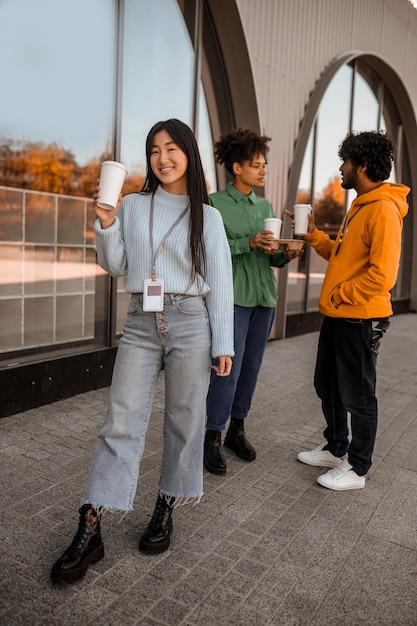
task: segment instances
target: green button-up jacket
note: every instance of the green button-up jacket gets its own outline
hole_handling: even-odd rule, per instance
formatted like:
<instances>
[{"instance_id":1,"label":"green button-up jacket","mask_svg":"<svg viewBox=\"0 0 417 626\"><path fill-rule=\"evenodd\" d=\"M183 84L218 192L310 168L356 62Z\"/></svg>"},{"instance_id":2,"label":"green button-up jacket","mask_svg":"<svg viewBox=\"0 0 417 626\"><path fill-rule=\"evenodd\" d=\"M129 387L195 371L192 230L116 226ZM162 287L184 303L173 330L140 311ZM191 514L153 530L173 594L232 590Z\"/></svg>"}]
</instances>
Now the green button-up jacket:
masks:
<instances>
[{"instance_id":1,"label":"green button-up jacket","mask_svg":"<svg viewBox=\"0 0 417 626\"><path fill-rule=\"evenodd\" d=\"M249 239L257 233L264 230L264 218L275 217L271 203L267 200L256 195L253 191L248 195L241 194L230 181L224 190L210 194L209 199L210 204L219 210L222 216L231 251L233 272L234 294L234 301L236 305L247 307L263 306L268 307L275 307L277 302L277 288L275 276L271 266L282 267L288 263L281 250L273 255L268 255L260 249L251 250L249 246Z\"/></svg>"}]
</instances>

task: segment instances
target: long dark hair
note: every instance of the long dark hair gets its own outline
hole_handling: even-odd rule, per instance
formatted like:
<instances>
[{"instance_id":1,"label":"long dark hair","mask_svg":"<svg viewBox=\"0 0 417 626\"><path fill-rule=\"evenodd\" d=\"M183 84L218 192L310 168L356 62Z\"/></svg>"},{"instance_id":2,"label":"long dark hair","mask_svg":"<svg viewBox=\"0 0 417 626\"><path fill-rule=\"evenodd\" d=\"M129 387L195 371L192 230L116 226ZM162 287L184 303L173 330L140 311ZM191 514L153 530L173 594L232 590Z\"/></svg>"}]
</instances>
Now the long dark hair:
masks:
<instances>
[{"instance_id":1,"label":"long dark hair","mask_svg":"<svg viewBox=\"0 0 417 626\"><path fill-rule=\"evenodd\" d=\"M189 235L189 242L192 265L190 284L194 281L197 274L201 274L205 279L206 271L206 255L203 236L203 230L204 224L202 203L208 204L208 197L205 178L198 147L194 134L189 126L177 119L172 118L165 121L158 122L150 129L146 141L146 156L147 170L142 192L154 193L161 183L153 171L150 162L150 156L154 141L154 136L159 132L165 130L173 140L186 155L188 160L187 171L187 186L190 208Z\"/></svg>"}]
</instances>

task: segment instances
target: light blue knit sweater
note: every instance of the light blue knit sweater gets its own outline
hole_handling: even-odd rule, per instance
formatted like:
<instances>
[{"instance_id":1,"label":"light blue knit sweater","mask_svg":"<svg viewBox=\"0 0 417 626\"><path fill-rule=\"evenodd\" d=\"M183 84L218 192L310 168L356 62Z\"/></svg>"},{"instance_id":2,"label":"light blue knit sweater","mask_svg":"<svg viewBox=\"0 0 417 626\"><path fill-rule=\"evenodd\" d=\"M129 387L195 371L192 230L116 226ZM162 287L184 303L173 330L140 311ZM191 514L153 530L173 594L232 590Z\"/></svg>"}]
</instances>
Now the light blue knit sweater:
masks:
<instances>
[{"instance_id":1,"label":"light blue knit sweater","mask_svg":"<svg viewBox=\"0 0 417 626\"><path fill-rule=\"evenodd\" d=\"M142 293L144 280L151 277L152 257L149 239L150 194L141 194L135 193L125 196L119 209L114 223L108 229L102 229L99 219L95 224L95 231L98 262L102 268L115 277L127 275L126 292L131 293ZM230 250L220 213L213 207L204 204L204 237L207 259L206 281L200 280L201 292L204 296L210 322L212 337L212 356L234 355L233 338L233 287ZM189 214L187 213L167 239L161 252L156 261L156 276L163 279L165 293L197 295L199 291L196 282L190 288L191 260L189 249ZM170 194L158 187L154 200L154 218L153 231L154 249L157 250L163 237L181 213L188 202L188 196Z\"/></svg>"}]
</instances>

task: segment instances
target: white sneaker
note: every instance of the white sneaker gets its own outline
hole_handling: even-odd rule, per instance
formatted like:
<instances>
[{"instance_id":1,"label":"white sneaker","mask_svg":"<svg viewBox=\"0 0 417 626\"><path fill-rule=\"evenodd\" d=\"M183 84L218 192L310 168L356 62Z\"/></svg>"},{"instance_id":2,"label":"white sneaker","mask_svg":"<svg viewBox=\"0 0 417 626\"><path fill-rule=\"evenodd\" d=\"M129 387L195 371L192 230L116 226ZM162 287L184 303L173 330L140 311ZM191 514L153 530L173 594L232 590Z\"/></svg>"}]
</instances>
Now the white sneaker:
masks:
<instances>
[{"instance_id":1,"label":"white sneaker","mask_svg":"<svg viewBox=\"0 0 417 626\"><path fill-rule=\"evenodd\" d=\"M318 484L329 489L343 491L345 490L358 489L365 487L365 476L360 476L355 473L350 463L345 459L340 465L330 470L317 478Z\"/></svg>"},{"instance_id":2,"label":"white sneaker","mask_svg":"<svg viewBox=\"0 0 417 626\"><path fill-rule=\"evenodd\" d=\"M327 450L323 450L325 443L320 446L310 451L304 451L297 454L297 459L301 462L313 466L334 468L341 464L345 457L339 458L334 456L331 452Z\"/></svg>"}]
</instances>

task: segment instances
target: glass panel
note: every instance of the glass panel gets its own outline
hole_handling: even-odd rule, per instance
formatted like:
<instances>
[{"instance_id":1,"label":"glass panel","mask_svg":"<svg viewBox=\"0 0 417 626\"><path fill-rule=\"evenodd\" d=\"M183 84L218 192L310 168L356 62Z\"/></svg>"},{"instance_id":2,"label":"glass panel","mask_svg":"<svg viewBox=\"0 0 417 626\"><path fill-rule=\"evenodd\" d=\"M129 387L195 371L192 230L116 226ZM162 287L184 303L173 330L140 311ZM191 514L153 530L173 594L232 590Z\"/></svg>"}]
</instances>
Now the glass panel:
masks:
<instances>
[{"instance_id":1,"label":"glass panel","mask_svg":"<svg viewBox=\"0 0 417 626\"><path fill-rule=\"evenodd\" d=\"M198 143L206 180L207 184L208 193L211 193L217 190L216 170L213 147L213 142L207 105L202 85L200 82L200 92L199 111L196 135L198 139Z\"/></svg>"},{"instance_id":2,"label":"glass panel","mask_svg":"<svg viewBox=\"0 0 417 626\"><path fill-rule=\"evenodd\" d=\"M56 198L52 195L33 193L29 193L24 197L26 198L25 215L25 242L49 243L53 244L55 241L56 208L57 208Z\"/></svg>"},{"instance_id":3,"label":"glass panel","mask_svg":"<svg viewBox=\"0 0 417 626\"><path fill-rule=\"evenodd\" d=\"M14 296L22 294L23 269L22 258L22 246L4 245L0 245L0 309L2 306L2 298L5 296L15 295ZM0 326L4 326L5 319L0 312Z\"/></svg>"},{"instance_id":4,"label":"glass panel","mask_svg":"<svg viewBox=\"0 0 417 626\"><path fill-rule=\"evenodd\" d=\"M2 299L1 304L0 331L0 353L21 346L23 338L22 337L22 327L21 323L22 315L22 298L17 299Z\"/></svg>"},{"instance_id":5,"label":"glass panel","mask_svg":"<svg viewBox=\"0 0 417 626\"><path fill-rule=\"evenodd\" d=\"M84 337L83 316L84 301L82 295L72 296L61 296L56 299L56 341L61 342L75 340Z\"/></svg>"},{"instance_id":6,"label":"glass panel","mask_svg":"<svg viewBox=\"0 0 417 626\"><path fill-rule=\"evenodd\" d=\"M25 295L48 295L54 293L55 283L55 273L56 269L55 260L55 249L52 247L38 246L25 246L24 271L24 289Z\"/></svg>"},{"instance_id":7,"label":"glass panel","mask_svg":"<svg viewBox=\"0 0 417 626\"><path fill-rule=\"evenodd\" d=\"M138 191L142 186L146 169L145 146L146 137L153 124L161 120L175 117L190 125L192 121L192 92L194 53L187 28L177 0L125 0L123 93L122 100L121 159L128 169L128 176L122 192ZM130 295L124 293L125 280L118 278L117 333L122 331ZM142 68L144 63L152 67L152 71L146 72L146 85ZM210 163L207 157L204 164L209 169ZM204 121L204 108L200 120ZM202 137L206 137L205 130Z\"/></svg>"},{"instance_id":8,"label":"glass panel","mask_svg":"<svg viewBox=\"0 0 417 626\"><path fill-rule=\"evenodd\" d=\"M332 237L336 234L345 212L345 191L341 188L339 168L341 163L338 154L339 145L349 130L349 125L352 73L352 68L344 65L336 74L329 86L320 105L318 116L315 167L314 194L314 202L313 207L316 226L328 232Z\"/></svg>"},{"instance_id":9,"label":"glass panel","mask_svg":"<svg viewBox=\"0 0 417 626\"><path fill-rule=\"evenodd\" d=\"M0 187L0 240L14 242L23 240L23 197L21 193L19 194L14 191L10 191L4 187Z\"/></svg>"},{"instance_id":10,"label":"glass panel","mask_svg":"<svg viewBox=\"0 0 417 626\"><path fill-rule=\"evenodd\" d=\"M288 270L287 295L287 313L297 313L305 311L305 297L307 273L309 251L307 247L304 254L290 263ZM313 165L313 154L314 134L315 130L313 127L309 138L304 156L296 199L296 203L311 203L312 189L311 189Z\"/></svg>"},{"instance_id":11,"label":"glass panel","mask_svg":"<svg viewBox=\"0 0 417 626\"><path fill-rule=\"evenodd\" d=\"M56 289L57 293L72 293L83 292L84 286L84 252L82 248L74 248L58 247L57 252L56 277L57 282Z\"/></svg>"},{"instance_id":12,"label":"glass panel","mask_svg":"<svg viewBox=\"0 0 417 626\"><path fill-rule=\"evenodd\" d=\"M55 333L55 310L53 297L43 297L39 298L25 298L24 303L24 347L30 347L54 343Z\"/></svg>"},{"instance_id":13,"label":"glass panel","mask_svg":"<svg viewBox=\"0 0 417 626\"><path fill-rule=\"evenodd\" d=\"M85 298L84 307L84 338L93 338L95 331L95 294L88 295L88 293Z\"/></svg>"},{"instance_id":14,"label":"glass panel","mask_svg":"<svg viewBox=\"0 0 417 626\"><path fill-rule=\"evenodd\" d=\"M359 73L355 73L355 85L353 107L352 130L360 132L375 130L378 128L378 121L379 107L378 102L372 90L364 78Z\"/></svg>"},{"instance_id":15,"label":"glass panel","mask_svg":"<svg viewBox=\"0 0 417 626\"><path fill-rule=\"evenodd\" d=\"M325 272L327 268L327 261L318 255L314 249L310 249L310 257L308 283L308 295L307 310L317 310L318 306L318 302L324 277Z\"/></svg>"},{"instance_id":16,"label":"glass panel","mask_svg":"<svg viewBox=\"0 0 417 626\"><path fill-rule=\"evenodd\" d=\"M22 3L12 0L2 0L0 5L0 71L3 92L9 95L0 101L0 135L3 151L8 150L10 168L3 169L2 174L8 181L0 180L0 184L61 193L79 189L83 180L80 168L90 162L96 162L102 153L108 153L110 144L113 100L114 46L114 0L108 0L43 0ZM93 93L96 86L99 90L99 107ZM11 24L19 24L19 37ZM85 195L83 188L73 195ZM106 44L98 45L96 36Z\"/></svg>"},{"instance_id":17,"label":"glass panel","mask_svg":"<svg viewBox=\"0 0 417 626\"><path fill-rule=\"evenodd\" d=\"M121 160L127 166L130 177L145 174L145 142L147 134L153 124L160 120L176 117L191 125L192 106L193 48L177 0L125 0L123 95L121 149ZM144 64L153 69L144 74L142 70Z\"/></svg>"},{"instance_id":18,"label":"glass panel","mask_svg":"<svg viewBox=\"0 0 417 626\"><path fill-rule=\"evenodd\" d=\"M97 277L104 273L96 264L93 227L95 217L91 208L91 196L97 180L101 161L110 155L112 134L115 48L115 0L40 0L36 2L4 0L0 3L0 72L3 90L8 96L0 101L0 242L11 244L0 246L0 327L7 329L7 340L2 343L6 350L93 337L95 324L103 326L107 311L101 307L100 319L96 319L95 294ZM74 299L72 305L56 296L63 293ZM19 38L9 24L19 24ZM85 303L86 290L90 293L88 313ZM91 97L96 85L99 95L99 107L96 97ZM22 294L23 300L10 300L10 296ZM97 37L91 34L96 33L105 45L97 45Z\"/></svg>"},{"instance_id":19,"label":"glass panel","mask_svg":"<svg viewBox=\"0 0 417 626\"><path fill-rule=\"evenodd\" d=\"M58 225L57 240L58 244L84 244L85 230L86 205L85 201L73 198L60 197L58 200Z\"/></svg>"}]
</instances>

